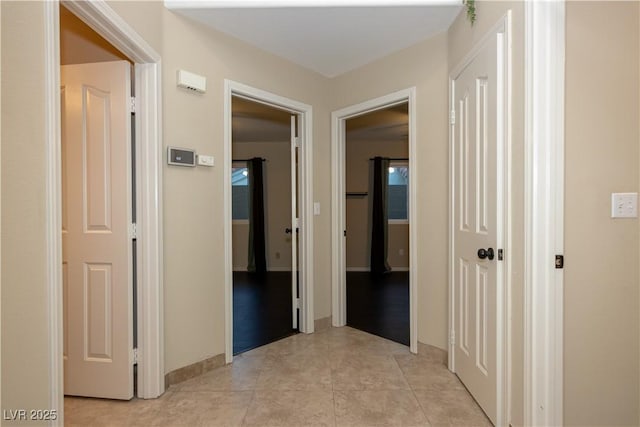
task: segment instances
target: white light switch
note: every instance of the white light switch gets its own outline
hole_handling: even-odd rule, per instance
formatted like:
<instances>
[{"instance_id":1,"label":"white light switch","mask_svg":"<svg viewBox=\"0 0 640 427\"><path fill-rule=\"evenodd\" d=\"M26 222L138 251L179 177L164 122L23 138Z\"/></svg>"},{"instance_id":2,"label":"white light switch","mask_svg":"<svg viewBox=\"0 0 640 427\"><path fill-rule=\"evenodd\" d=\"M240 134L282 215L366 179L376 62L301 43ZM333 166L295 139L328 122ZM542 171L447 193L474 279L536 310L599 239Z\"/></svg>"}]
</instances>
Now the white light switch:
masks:
<instances>
[{"instance_id":1,"label":"white light switch","mask_svg":"<svg viewBox=\"0 0 640 427\"><path fill-rule=\"evenodd\" d=\"M214 165L214 156L202 155L197 155L198 165L213 167Z\"/></svg>"},{"instance_id":2,"label":"white light switch","mask_svg":"<svg viewBox=\"0 0 640 427\"><path fill-rule=\"evenodd\" d=\"M638 193L612 193L611 202L611 218L637 218L638 215L637 210L637 205Z\"/></svg>"},{"instance_id":3,"label":"white light switch","mask_svg":"<svg viewBox=\"0 0 640 427\"><path fill-rule=\"evenodd\" d=\"M318 216L319 214L320 216L320 203L318 202L314 202L314 215Z\"/></svg>"}]
</instances>

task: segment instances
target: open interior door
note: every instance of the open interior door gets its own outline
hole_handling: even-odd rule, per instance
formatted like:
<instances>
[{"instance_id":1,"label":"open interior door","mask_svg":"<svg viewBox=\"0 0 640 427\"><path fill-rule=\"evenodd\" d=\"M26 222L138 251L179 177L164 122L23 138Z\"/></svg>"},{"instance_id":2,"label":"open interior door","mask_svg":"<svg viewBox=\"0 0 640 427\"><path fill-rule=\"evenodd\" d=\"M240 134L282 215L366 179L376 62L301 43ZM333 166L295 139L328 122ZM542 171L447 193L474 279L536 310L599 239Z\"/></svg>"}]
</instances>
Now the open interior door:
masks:
<instances>
[{"instance_id":1,"label":"open interior door","mask_svg":"<svg viewBox=\"0 0 640 427\"><path fill-rule=\"evenodd\" d=\"M133 317L131 219L132 215L130 73L130 64L124 61L61 66L62 97L62 185L63 211L62 215L64 320L64 392L69 395L118 399L133 398Z\"/></svg>"},{"instance_id":2,"label":"open interior door","mask_svg":"<svg viewBox=\"0 0 640 427\"><path fill-rule=\"evenodd\" d=\"M500 65L504 59L498 53L504 51L502 34L494 33L455 79L454 84L454 200L455 326L454 352L456 373L494 424L497 422L499 397L498 393L500 369L498 358L498 343L501 325L498 311L502 285L502 236L504 212L502 203L504 179L500 174L504 140L502 115L506 107L503 96L504 78Z\"/></svg>"},{"instance_id":3,"label":"open interior door","mask_svg":"<svg viewBox=\"0 0 640 427\"><path fill-rule=\"evenodd\" d=\"M299 228L298 205L298 183L297 185L298 162L297 116L293 115L291 117L291 227L292 231L291 236L291 270L292 274L291 278L292 288L292 329L299 329L298 319L299 311L298 284L298 234Z\"/></svg>"}]
</instances>

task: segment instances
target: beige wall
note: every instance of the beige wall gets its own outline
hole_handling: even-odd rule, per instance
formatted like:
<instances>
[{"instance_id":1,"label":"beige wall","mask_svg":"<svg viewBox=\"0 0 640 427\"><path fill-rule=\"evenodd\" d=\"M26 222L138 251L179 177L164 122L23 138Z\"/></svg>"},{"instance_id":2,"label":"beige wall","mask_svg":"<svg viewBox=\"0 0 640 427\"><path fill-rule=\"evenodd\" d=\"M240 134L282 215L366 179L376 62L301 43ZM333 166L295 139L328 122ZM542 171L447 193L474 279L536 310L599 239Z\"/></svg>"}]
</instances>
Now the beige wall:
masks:
<instances>
[{"instance_id":1,"label":"beige wall","mask_svg":"<svg viewBox=\"0 0 640 427\"><path fill-rule=\"evenodd\" d=\"M126 56L120 52L108 42L89 27L72 13L62 6L60 8L60 59L61 65L112 61L123 60L127 60Z\"/></svg>"},{"instance_id":2,"label":"beige wall","mask_svg":"<svg viewBox=\"0 0 640 427\"><path fill-rule=\"evenodd\" d=\"M45 220L44 58L43 52L44 28L44 5L39 2L1 2L1 35L2 80L1 85L2 157L1 267L2 279L2 409L37 408L49 408L51 391L49 387L48 332L46 272Z\"/></svg>"},{"instance_id":3,"label":"beige wall","mask_svg":"<svg viewBox=\"0 0 640 427\"><path fill-rule=\"evenodd\" d=\"M637 219L610 219L610 193L615 192L637 192L639 188L639 152L640 134L638 129L640 68L639 2L568 2L566 36L566 105L565 242L566 267L565 271L564 374L564 420L566 425L636 425L640 423L638 410L640 373L639 368L639 232Z\"/></svg>"},{"instance_id":4,"label":"beige wall","mask_svg":"<svg viewBox=\"0 0 640 427\"><path fill-rule=\"evenodd\" d=\"M524 10L522 2L476 1L477 19L474 25L470 26L465 14L460 14L449 30L448 52L449 56L449 71L453 70L473 47L510 9L512 13L512 143L512 213L511 248L505 252L512 260L511 283L511 343L512 363L511 367L512 387L511 424L516 425L523 425L523 328L524 222L524 53Z\"/></svg>"},{"instance_id":5,"label":"beige wall","mask_svg":"<svg viewBox=\"0 0 640 427\"><path fill-rule=\"evenodd\" d=\"M224 230L223 179L223 123L224 79L230 79L312 105L314 110L314 199L322 204L322 215L314 217L315 303L315 318L330 316L330 270L324 267L330 263L330 216L328 172L330 162L329 139L328 80L316 74L168 11L160 2L113 2L112 7L162 54L164 80L163 91L164 143L168 145L185 146L215 157L217 166L213 168L197 168L186 172L182 169L165 167L163 181L164 186L165 328L165 370L170 371L224 352L224 291L223 262L224 244L221 238ZM177 69L185 69L207 77L207 93L201 95L176 88L175 79Z\"/></svg>"},{"instance_id":6,"label":"beige wall","mask_svg":"<svg viewBox=\"0 0 640 427\"><path fill-rule=\"evenodd\" d=\"M253 142L233 143L233 158L246 159L254 157L262 157L268 160L263 164L264 176L266 237L267 269L271 271L291 271L291 238L289 234L285 234L285 228L291 228L291 184L290 141L282 142ZM233 229L233 271L246 271L248 256L248 241L249 227L248 223L240 224L234 222Z\"/></svg>"},{"instance_id":7,"label":"beige wall","mask_svg":"<svg viewBox=\"0 0 640 427\"><path fill-rule=\"evenodd\" d=\"M416 162L419 166L416 171L417 181L414 185L419 186L417 205L417 217L411 224L419 235L416 247L416 255L420 265L418 277L418 340L445 349L447 344L447 202L448 175L447 97L447 34L442 34L353 71L332 79L333 110L356 104L370 99L414 86L417 90L416 109L418 119L416 125L417 133ZM433 248L443 248L439 252Z\"/></svg>"},{"instance_id":8,"label":"beige wall","mask_svg":"<svg viewBox=\"0 0 640 427\"><path fill-rule=\"evenodd\" d=\"M346 192L370 192L369 186L370 178L370 158L377 156L396 158L408 158L408 140L392 141L360 141L351 139L347 133L345 152L346 172ZM367 270L370 265L370 229L369 206L371 194L366 197L346 197L346 223L347 233L346 256L346 269ZM391 267L397 269L405 269L409 267L409 226L405 224L389 224L388 231L388 262Z\"/></svg>"},{"instance_id":9,"label":"beige wall","mask_svg":"<svg viewBox=\"0 0 640 427\"><path fill-rule=\"evenodd\" d=\"M418 183L421 187L417 210L419 277L419 341L446 348L447 320L447 254L432 251L434 247L447 248L447 74L508 8L513 7L513 151L512 310L512 424L522 424L523 178L523 9L521 3L477 2L477 23L471 28L462 16L443 34L336 78L327 79L171 13L159 2L112 2L112 6L163 56L164 144L187 146L223 159L223 78L228 78L314 105L314 199L322 204L322 215L315 217L315 318L330 316L330 177L329 111L412 86L417 87ZM638 424L639 383L639 276L640 246L637 220L611 220L608 214L611 191L638 191L640 157L638 120L640 116L638 3L567 3L566 173L565 274L565 424ZM46 302L43 59L43 2L0 2L2 78L1 93L1 222L2 408L45 408L49 406ZM164 167L165 273L165 369L169 371L224 352L224 287L222 273L223 234L222 167L185 171ZM175 87L175 72L179 67L207 76L209 90L204 96L182 91ZM29 162L14 162L28 152Z\"/></svg>"}]
</instances>

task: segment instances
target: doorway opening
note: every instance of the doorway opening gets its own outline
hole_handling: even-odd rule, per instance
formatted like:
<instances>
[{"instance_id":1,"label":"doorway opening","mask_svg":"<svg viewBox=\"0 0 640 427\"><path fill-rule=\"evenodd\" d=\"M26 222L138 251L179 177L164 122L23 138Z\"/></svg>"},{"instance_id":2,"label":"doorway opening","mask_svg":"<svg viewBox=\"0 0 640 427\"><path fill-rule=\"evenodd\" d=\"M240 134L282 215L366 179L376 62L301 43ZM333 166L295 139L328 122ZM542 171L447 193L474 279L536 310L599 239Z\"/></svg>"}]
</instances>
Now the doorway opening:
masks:
<instances>
[{"instance_id":1,"label":"doorway opening","mask_svg":"<svg viewBox=\"0 0 640 427\"><path fill-rule=\"evenodd\" d=\"M406 194L407 206L402 206L392 214L402 216L402 211L406 211L406 219L398 222L407 222L411 218L416 218L416 194L415 185L416 169L415 88L410 88L344 108L332 113L332 200L332 326L344 326L348 323L347 302L347 284L348 264L347 258L349 229L347 225L347 205L360 203L363 210L380 213L385 209L369 209L369 203L373 203L373 197L369 197L369 188L376 189L366 181L363 188L347 188L347 150L351 148L347 144L349 125L357 138L358 126L365 129L367 121L384 115L403 117L400 122L388 122L377 130L382 133L406 133L404 154L378 154L371 152L365 158L365 172L360 173L360 179L375 175L366 169L378 170L383 179L378 179L378 193L389 188L389 168L393 167L393 185L406 183ZM417 278L419 267L416 256L415 246L417 241L416 228L398 223L408 229L408 248L395 247L394 256L406 259L405 264L398 264L396 271L408 277L408 294L403 297L408 299L408 344L412 353L418 352L417 329L418 308L417 301ZM382 243L371 240L375 235L365 229L364 234L367 238L365 246L381 246L377 252L383 254L381 265L385 266L384 253L389 255L388 234L390 221L373 221L373 215L370 222L387 226L387 239L384 238L384 229L378 235L383 234ZM352 265L350 273L358 273L358 267L365 269L367 275L371 266L371 251L366 247L357 251L360 257L364 257L365 267ZM393 304L400 308L397 312L403 312L407 305L401 297ZM363 307L366 301L359 301L363 297L355 294L351 299ZM380 321L380 310L376 317L366 313L372 323ZM403 336L390 338L407 343L406 328ZM369 283L360 288L372 288ZM376 126L369 126L374 134ZM407 280L402 279L399 289ZM388 217L388 205L381 203L386 208ZM384 282L386 274L381 275ZM404 132L397 131L404 128ZM371 161L374 165L368 166Z\"/></svg>"},{"instance_id":2,"label":"doorway opening","mask_svg":"<svg viewBox=\"0 0 640 427\"><path fill-rule=\"evenodd\" d=\"M364 114L346 120L345 174L346 252L346 285L347 325L410 346L409 297L409 229L410 225L409 186L408 101Z\"/></svg>"},{"instance_id":3,"label":"doorway opening","mask_svg":"<svg viewBox=\"0 0 640 427\"><path fill-rule=\"evenodd\" d=\"M135 193L127 203L132 204L135 196L137 229L144 231L137 237L137 247L127 249L139 261L135 274L138 292L135 304L138 313L135 331L141 356L137 359L138 375L136 396L143 398L156 398L164 392L164 380L162 328L162 222L161 209L162 205L160 115L159 55L102 0L93 2L74 2L64 3L67 9L134 63L126 67L136 88L138 112L133 120L129 115L124 121L134 128L136 138L135 157ZM56 42L61 38L60 3L55 1L45 4L45 31L47 43L45 51L45 97L47 148L46 164L47 196L46 210L47 224L47 253L49 316L49 344L51 408L57 410L62 420L64 404L64 365L65 329L63 311L63 279L62 226L63 222L62 157L61 58L60 45ZM93 269L85 262L84 274L96 283L108 284L113 278L107 266L96 263ZM108 340L97 340L92 344L98 359L116 351ZM91 298L83 298L86 311L96 309L93 314L99 317L101 307ZM125 396L113 396L120 399L133 394L132 375L128 375ZM110 286L95 286L93 297L113 290ZM94 102L101 97L100 91L86 87L85 96L95 96ZM126 370L131 369L136 353L130 346ZM114 330L96 328L95 337L105 337ZM132 222L126 229L127 235L136 232ZM112 325L117 320L111 317L101 325ZM100 323L86 322L85 329ZM95 215L91 225L100 225ZM126 333L133 337L133 326ZM99 125L92 130L101 132ZM103 107L108 104L103 96ZM126 323L132 323L132 314ZM112 200L102 200L108 205ZM133 313L133 308L124 314ZM95 102L97 108L102 103Z\"/></svg>"},{"instance_id":4,"label":"doorway opening","mask_svg":"<svg viewBox=\"0 0 640 427\"><path fill-rule=\"evenodd\" d=\"M289 336L298 332L298 316L297 301L299 292L297 228L295 222L298 217L298 163L296 142L297 132L297 116L287 111L240 97L232 96L232 159L231 178L232 200L233 290L233 354L235 355Z\"/></svg>"},{"instance_id":5,"label":"doorway opening","mask_svg":"<svg viewBox=\"0 0 640 427\"><path fill-rule=\"evenodd\" d=\"M64 378L64 395L130 400L136 393L136 362L133 357L137 349L136 284L136 258L137 236L131 233L131 225L136 223L134 112L131 107L133 62L66 8L60 5L61 147L63 342Z\"/></svg>"},{"instance_id":6,"label":"doorway opening","mask_svg":"<svg viewBox=\"0 0 640 427\"><path fill-rule=\"evenodd\" d=\"M234 325L243 323L235 310L234 279L239 284L242 277L255 276L289 276L289 301L278 308L277 317L289 319L289 333L296 329L304 333L312 333L314 329L313 298L313 185L312 106L233 81L225 80L224 133L225 263L225 354L227 364L232 362L234 353L241 350L234 345ZM240 216L241 204L237 204L234 214L234 179L239 184L244 182L244 171L247 178L245 190L235 188L235 194L250 193L249 201L255 200L246 216L253 219L244 224L246 237L242 237L242 223L234 223L234 216ZM290 214L269 212L269 207L278 207L254 190L264 190L280 179L285 187L270 192L269 198L276 199L282 192L290 196L282 204L287 207ZM283 151L281 156L259 151L267 148L269 129L278 134L277 139L282 139L287 131L286 143L274 149ZM263 127L242 129L249 121L262 122ZM257 298L249 312L255 317ZM273 214L273 224L263 221ZM284 184L287 169L289 182ZM281 168L273 167L283 161ZM243 138L254 140L241 142Z\"/></svg>"}]
</instances>

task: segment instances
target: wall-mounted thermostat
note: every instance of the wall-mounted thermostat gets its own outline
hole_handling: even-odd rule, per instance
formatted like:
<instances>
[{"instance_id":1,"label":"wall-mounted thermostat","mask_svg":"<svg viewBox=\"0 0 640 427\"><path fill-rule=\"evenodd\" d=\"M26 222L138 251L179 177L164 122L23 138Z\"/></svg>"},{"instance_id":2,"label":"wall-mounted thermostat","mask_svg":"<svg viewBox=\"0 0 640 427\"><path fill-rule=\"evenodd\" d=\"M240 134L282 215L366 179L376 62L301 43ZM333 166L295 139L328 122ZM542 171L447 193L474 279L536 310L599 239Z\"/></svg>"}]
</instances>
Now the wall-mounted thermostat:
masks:
<instances>
[{"instance_id":1,"label":"wall-mounted thermostat","mask_svg":"<svg viewBox=\"0 0 640 427\"><path fill-rule=\"evenodd\" d=\"M171 165L193 167L195 167L196 163L196 151L187 149L172 147L168 147L167 160L168 164Z\"/></svg>"}]
</instances>

